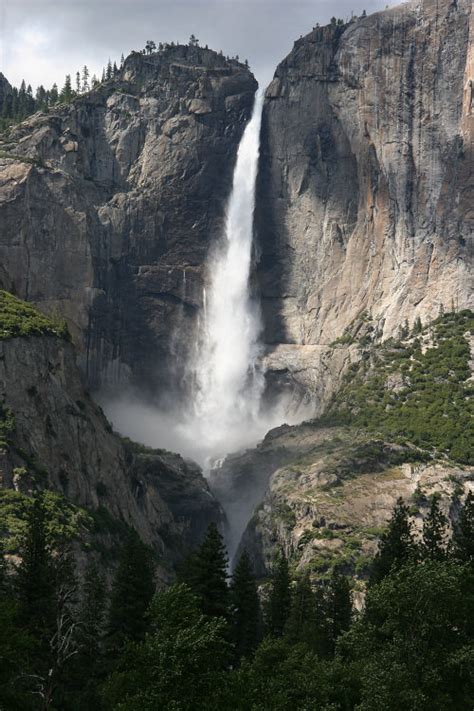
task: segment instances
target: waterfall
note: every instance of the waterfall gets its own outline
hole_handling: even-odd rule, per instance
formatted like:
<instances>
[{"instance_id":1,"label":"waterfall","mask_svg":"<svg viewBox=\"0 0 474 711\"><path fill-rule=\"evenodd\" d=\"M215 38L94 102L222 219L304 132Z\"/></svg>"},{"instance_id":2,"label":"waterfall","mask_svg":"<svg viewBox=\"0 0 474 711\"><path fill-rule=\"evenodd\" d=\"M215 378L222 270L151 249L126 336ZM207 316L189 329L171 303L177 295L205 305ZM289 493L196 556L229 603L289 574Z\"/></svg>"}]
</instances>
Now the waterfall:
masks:
<instances>
[{"instance_id":1,"label":"waterfall","mask_svg":"<svg viewBox=\"0 0 474 711\"><path fill-rule=\"evenodd\" d=\"M249 294L249 280L252 262L253 226L263 92L256 95L252 116L244 131L238 150L231 193L228 201L223 239L208 262L208 285L203 297L203 308L198 330L197 346L191 364L192 384L191 420L184 426L193 429L193 434L215 454L228 452L241 442L258 421L261 396L264 384L263 374L256 365L260 353L259 340L261 325L258 306Z\"/></svg>"},{"instance_id":2,"label":"waterfall","mask_svg":"<svg viewBox=\"0 0 474 711\"><path fill-rule=\"evenodd\" d=\"M103 404L118 430L150 446L162 446L193 458L207 469L227 454L256 444L269 430L287 419L285 403L281 401L270 410L262 411L261 401L264 385L264 374L259 366L261 322L258 302L252 298L249 281L252 267L253 223L263 101L263 91L256 94L252 116L245 129L238 150L231 193L227 204L225 226L221 239L209 256L194 349L187 364L186 380L190 385L190 398L185 407L174 409L172 401L159 409L124 396ZM180 355L180 331L185 322L179 318L177 332L172 342L172 353L177 360ZM186 274L183 270L183 291L185 299Z\"/></svg>"}]
</instances>

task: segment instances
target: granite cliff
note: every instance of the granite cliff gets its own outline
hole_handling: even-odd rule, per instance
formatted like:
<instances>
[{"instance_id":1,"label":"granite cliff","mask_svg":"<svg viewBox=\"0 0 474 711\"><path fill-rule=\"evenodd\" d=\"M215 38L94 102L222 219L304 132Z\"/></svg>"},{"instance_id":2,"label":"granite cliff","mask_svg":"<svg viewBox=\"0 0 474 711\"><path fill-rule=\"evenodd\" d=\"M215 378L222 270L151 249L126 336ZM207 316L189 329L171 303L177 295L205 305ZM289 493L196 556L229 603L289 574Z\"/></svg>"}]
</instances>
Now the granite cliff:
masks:
<instances>
[{"instance_id":1,"label":"granite cliff","mask_svg":"<svg viewBox=\"0 0 474 711\"><path fill-rule=\"evenodd\" d=\"M79 362L93 388L108 382L146 385L148 391L169 378L168 365L178 366L175 337L178 323L183 341L179 343L179 357L184 359L196 312L201 304L203 278L202 269L209 247L220 232L238 144L252 107L256 81L244 65L201 47L170 46L152 55L130 54L118 76L66 105L59 106L46 115L39 112L0 137L0 286L54 314L66 318L79 351Z\"/></svg>"},{"instance_id":2,"label":"granite cliff","mask_svg":"<svg viewBox=\"0 0 474 711\"><path fill-rule=\"evenodd\" d=\"M253 284L261 294L269 396L287 387L297 402L310 400L315 422L271 432L257 449L230 457L211 475L212 488L226 507L232 531L231 548L248 545L262 574L276 549L282 545L298 565L326 574L335 560L360 574L398 495L413 499L413 515L419 524L431 493L441 493L444 509L454 520L459 502L472 484L472 353L472 240L474 222L472 1L420 0L365 17L316 29L296 42L265 93L255 219L257 236ZM206 256L220 234L237 148L251 108L257 83L246 66L204 48L177 46L149 55L132 53L116 78L46 115L36 114L0 137L0 285L68 323L89 388L133 384L151 395L180 380L202 302ZM27 341L11 338L1 344L0 381L9 434L8 452L3 454L3 486L29 492L33 474L46 470L48 485L87 510L107 509L111 517L130 522L172 562L209 521L222 516L198 470L175 455L144 450L119 440L83 389L70 343L30 335Z\"/></svg>"},{"instance_id":3,"label":"granite cliff","mask_svg":"<svg viewBox=\"0 0 474 711\"><path fill-rule=\"evenodd\" d=\"M75 351L64 330L29 306L4 292L0 292L0 447L1 535L11 536L22 516L23 498L41 490L53 492L62 519L68 512L84 524L72 533L88 545L82 549L104 553L106 562L112 560L127 524L132 525L154 549L160 564L160 574L166 578L186 551L203 536L210 521L222 524L223 515L219 506L212 496L199 468L175 454L159 450L152 450L122 439L114 433L101 410L90 397L76 363Z\"/></svg>"},{"instance_id":4,"label":"granite cliff","mask_svg":"<svg viewBox=\"0 0 474 711\"><path fill-rule=\"evenodd\" d=\"M474 201L473 14L471 0L416 1L408 3L344 24L317 28L296 42L292 51L279 65L268 88L263 116L260 177L257 199L257 221L260 256L258 275L265 319L265 340L270 346L267 365L279 376L290 374L295 382L315 393L316 405L321 409L340 379L327 346L341 336L365 336L375 341L395 335L406 318L411 325L419 315L423 322L435 318L443 307L445 311L473 306L472 276ZM347 353L347 366L354 359Z\"/></svg>"}]
</instances>

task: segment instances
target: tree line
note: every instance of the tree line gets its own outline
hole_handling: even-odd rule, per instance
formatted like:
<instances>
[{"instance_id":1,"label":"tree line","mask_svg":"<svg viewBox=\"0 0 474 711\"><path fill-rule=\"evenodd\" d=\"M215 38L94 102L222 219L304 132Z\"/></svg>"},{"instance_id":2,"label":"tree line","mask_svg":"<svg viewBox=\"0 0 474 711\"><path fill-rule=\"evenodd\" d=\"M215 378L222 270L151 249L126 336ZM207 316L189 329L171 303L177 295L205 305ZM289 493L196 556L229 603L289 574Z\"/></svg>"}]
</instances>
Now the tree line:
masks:
<instances>
[{"instance_id":1,"label":"tree line","mask_svg":"<svg viewBox=\"0 0 474 711\"><path fill-rule=\"evenodd\" d=\"M97 564L88 562L80 586L69 546L54 533L40 495L29 512L18 564L12 569L2 556L0 580L0 708L10 711L37 709L105 710L208 709L337 710L462 709L471 707L474 691L474 496L470 493L461 509L451 541L438 496L433 496L420 539L413 535L408 508L399 499L375 557L363 610L354 610L350 578L335 570L325 581L312 581L310 571L297 576L283 552L277 556L268 580L257 582L248 552L242 554L230 579L223 540L215 525L211 525L202 544L183 562L174 585L155 591L155 563L152 552L130 528L110 588Z\"/></svg>"},{"instance_id":2,"label":"tree line","mask_svg":"<svg viewBox=\"0 0 474 711\"><path fill-rule=\"evenodd\" d=\"M124 56L122 53L120 63L113 62L109 59L107 65L103 69L100 77L95 74L91 75L88 67L85 64L81 71L77 71L74 78L68 73L61 88L55 82L49 90L40 84L34 93L32 86L23 80L19 88L14 87L0 95L0 132L12 124L21 122L29 116L38 111L46 112L57 104L68 104L75 98L97 87L103 83L117 77L124 64ZM137 52L146 55L164 51L171 47L177 46L176 42L156 44L153 40L147 40L145 47ZM188 46L199 47L199 39L193 34L189 37ZM226 60L240 61L238 55ZM243 63L248 69L249 65L247 58ZM218 55L223 56L222 50ZM207 44L204 49L209 49Z\"/></svg>"},{"instance_id":3,"label":"tree line","mask_svg":"<svg viewBox=\"0 0 474 711\"><path fill-rule=\"evenodd\" d=\"M88 92L103 83L112 79L118 75L124 61L123 53L119 65L109 59L106 67L104 67L100 78L93 73L92 77L86 64L81 71L77 71L74 80L70 74L66 74L63 86L59 88L55 82L50 89L45 89L43 85L38 86L35 93L30 85L23 80L19 88L14 87L0 95L0 131L11 124L20 122L37 111L47 111L55 105L63 103L68 104L76 97Z\"/></svg>"}]
</instances>

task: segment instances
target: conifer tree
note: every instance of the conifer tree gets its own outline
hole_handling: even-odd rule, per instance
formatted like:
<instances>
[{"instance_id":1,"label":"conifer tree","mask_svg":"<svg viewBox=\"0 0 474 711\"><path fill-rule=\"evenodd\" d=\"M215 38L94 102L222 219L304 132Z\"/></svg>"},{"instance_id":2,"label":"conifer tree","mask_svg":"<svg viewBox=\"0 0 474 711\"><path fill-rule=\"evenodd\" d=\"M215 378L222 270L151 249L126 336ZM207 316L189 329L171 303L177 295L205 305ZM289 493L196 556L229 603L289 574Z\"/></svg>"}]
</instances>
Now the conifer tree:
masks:
<instances>
[{"instance_id":1,"label":"conifer tree","mask_svg":"<svg viewBox=\"0 0 474 711\"><path fill-rule=\"evenodd\" d=\"M204 614L211 616L228 618L229 610L229 591L227 583L227 567L228 561L222 537L215 523L210 523L204 541L189 558L185 565L181 575L182 579L201 600L202 609Z\"/></svg>"},{"instance_id":2,"label":"conifer tree","mask_svg":"<svg viewBox=\"0 0 474 711\"><path fill-rule=\"evenodd\" d=\"M266 612L266 625L269 633L275 636L282 636L289 616L291 605L291 596L289 568L287 558L282 550L274 566Z\"/></svg>"},{"instance_id":3,"label":"conifer tree","mask_svg":"<svg viewBox=\"0 0 474 711\"><path fill-rule=\"evenodd\" d=\"M73 92L71 84L71 75L66 75L65 79L65 83L60 93L59 100L65 103L70 103L73 97Z\"/></svg>"},{"instance_id":4,"label":"conifer tree","mask_svg":"<svg viewBox=\"0 0 474 711\"><path fill-rule=\"evenodd\" d=\"M49 93L49 104L50 104L54 105L58 100L59 96L58 91L58 87L56 83L54 83Z\"/></svg>"},{"instance_id":5,"label":"conifer tree","mask_svg":"<svg viewBox=\"0 0 474 711\"><path fill-rule=\"evenodd\" d=\"M467 496L463 507L453 533L452 542L452 549L454 557L462 563L467 563L474 564L474 495L471 490Z\"/></svg>"},{"instance_id":6,"label":"conifer tree","mask_svg":"<svg viewBox=\"0 0 474 711\"><path fill-rule=\"evenodd\" d=\"M79 95L81 92L81 80L80 73L78 70L76 73L76 93Z\"/></svg>"},{"instance_id":7,"label":"conifer tree","mask_svg":"<svg viewBox=\"0 0 474 711\"><path fill-rule=\"evenodd\" d=\"M130 640L141 640L146 632L146 623L145 614L154 592L154 566L150 549L142 541L134 529L130 528L127 538L122 549L116 574L112 586L108 625L108 637L109 647L112 653L120 651L125 643Z\"/></svg>"},{"instance_id":8,"label":"conifer tree","mask_svg":"<svg viewBox=\"0 0 474 711\"><path fill-rule=\"evenodd\" d=\"M290 611L285 630L285 636L293 643L303 642L316 651L319 643L316 597L313 591L308 572L298 580L294 593L293 592Z\"/></svg>"},{"instance_id":9,"label":"conifer tree","mask_svg":"<svg viewBox=\"0 0 474 711\"><path fill-rule=\"evenodd\" d=\"M421 333L422 331L422 325L421 318L418 316L414 323L413 329L412 331L413 335L417 335Z\"/></svg>"},{"instance_id":10,"label":"conifer tree","mask_svg":"<svg viewBox=\"0 0 474 711\"><path fill-rule=\"evenodd\" d=\"M334 570L331 577L328 594L328 611L330 635L330 644L331 652L334 653L336 643L339 637L350 628L352 613L352 605L349 581L347 577Z\"/></svg>"},{"instance_id":11,"label":"conifer tree","mask_svg":"<svg viewBox=\"0 0 474 711\"><path fill-rule=\"evenodd\" d=\"M123 68L124 63L125 59L124 61L124 55L122 52L120 60L120 68Z\"/></svg>"},{"instance_id":12,"label":"conifer tree","mask_svg":"<svg viewBox=\"0 0 474 711\"><path fill-rule=\"evenodd\" d=\"M416 549L412 534L407 507L403 504L403 499L399 498L395 507L387 529L382 535L379 544L379 549L375 557L372 568L370 579L370 584L374 584L378 583L389 574L392 567L397 569L410 560L415 555Z\"/></svg>"},{"instance_id":13,"label":"conifer tree","mask_svg":"<svg viewBox=\"0 0 474 711\"><path fill-rule=\"evenodd\" d=\"M105 617L106 587L104 579L95 563L91 561L86 568L81 594L81 601L78 612L78 651L74 671L74 678L72 682L76 689L75 693L78 703L78 709L100 708L98 689L104 669L103 648L105 629Z\"/></svg>"},{"instance_id":14,"label":"conifer tree","mask_svg":"<svg viewBox=\"0 0 474 711\"><path fill-rule=\"evenodd\" d=\"M112 69L112 64L110 58L109 59L107 65L105 76L105 77L107 81L111 79L112 77L113 70Z\"/></svg>"},{"instance_id":15,"label":"conifer tree","mask_svg":"<svg viewBox=\"0 0 474 711\"><path fill-rule=\"evenodd\" d=\"M82 85L81 87L82 93L88 92L90 88L89 81L89 77L90 75L88 67L85 64L82 71Z\"/></svg>"},{"instance_id":16,"label":"conifer tree","mask_svg":"<svg viewBox=\"0 0 474 711\"><path fill-rule=\"evenodd\" d=\"M49 657L49 641L55 632L55 578L53 567L51 551L48 545L46 533L46 513L42 495L34 500L27 518L27 526L24 539L20 548L21 561L17 569L15 581L19 620L22 627L36 640L39 647L39 654Z\"/></svg>"},{"instance_id":17,"label":"conifer tree","mask_svg":"<svg viewBox=\"0 0 474 711\"><path fill-rule=\"evenodd\" d=\"M447 519L441 510L439 501L440 495L436 494L432 496L430 510L424 522L423 531L422 551L424 556L433 560L441 560L446 556Z\"/></svg>"},{"instance_id":18,"label":"conifer tree","mask_svg":"<svg viewBox=\"0 0 474 711\"><path fill-rule=\"evenodd\" d=\"M232 635L238 658L249 656L255 649L259 641L261 624L260 603L256 582L251 561L247 552L245 550L240 558L233 575L231 587Z\"/></svg>"}]
</instances>

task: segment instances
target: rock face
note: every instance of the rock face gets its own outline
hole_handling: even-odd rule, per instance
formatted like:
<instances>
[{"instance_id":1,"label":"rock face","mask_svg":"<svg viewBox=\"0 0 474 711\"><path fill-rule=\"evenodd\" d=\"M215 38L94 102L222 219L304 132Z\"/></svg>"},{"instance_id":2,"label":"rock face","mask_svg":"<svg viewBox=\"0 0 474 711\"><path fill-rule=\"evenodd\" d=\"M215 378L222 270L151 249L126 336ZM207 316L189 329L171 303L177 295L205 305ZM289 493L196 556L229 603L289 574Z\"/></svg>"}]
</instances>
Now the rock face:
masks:
<instances>
[{"instance_id":1,"label":"rock face","mask_svg":"<svg viewBox=\"0 0 474 711\"><path fill-rule=\"evenodd\" d=\"M367 574L371 558L375 554L379 537L389 519L398 498L402 497L410 507L415 531L421 529L423 519L429 509L430 497L436 492L440 497L443 510L450 520L456 519L460 503L469 490L474 491L474 468L457 465L451 462L409 462L411 452L400 446L348 428L317 427L310 423L294 427L285 426L270 433L257 449L229 459L222 469L214 472L211 485L223 504L235 534L231 549L237 558L244 549L251 555L257 575L267 575L277 551L282 549L299 570L310 570L317 578L324 577L334 567L363 579ZM251 518L245 526L246 517Z\"/></svg>"},{"instance_id":2,"label":"rock face","mask_svg":"<svg viewBox=\"0 0 474 711\"><path fill-rule=\"evenodd\" d=\"M474 215L473 137L474 133L473 51L474 21L471 1L419 0L342 25L317 28L295 43L293 50L278 67L266 94L262 128L261 166L257 202L257 220L260 257L258 277L262 295L267 344L291 344L320 347L333 341L362 316L370 320L375 338L394 336L401 322L436 317L442 305L446 311L473 305L472 267ZM315 352L316 369L320 369L321 357ZM303 361L298 370L307 369Z\"/></svg>"},{"instance_id":3,"label":"rock face","mask_svg":"<svg viewBox=\"0 0 474 711\"><path fill-rule=\"evenodd\" d=\"M132 524L144 540L154 547L166 571L202 538L210 520L222 525L223 517L220 507L213 498L199 468L176 455L163 451L150 450L131 443L124 443L111 429L102 412L84 389L71 344L52 336L0 339L0 415L7 413L13 418L14 427L8 434L7 444L0 443L0 486L26 494L41 489L49 489L61 493L70 502L92 513L105 512L106 520Z\"/></svg>"},{"instance_id":4,"label":"rock face","mask_svg":"<svg viewBox=\"0 0 474 711\"><path fill-rule=\"evenodd\" d=\"M244 65L198 47L176 46L148 56L132 52L117 77L72 102L46 114L36 114L0 140L0 286L54 314L65 316L80 351L80 363L91 385L130 380L150 388L169 379L169 361L177 368L176 339L183 338L179 351L184 356L201 299L205 256L220 234L238 143L252 107L256 81Z\"/></svg>"}]
</instances>

